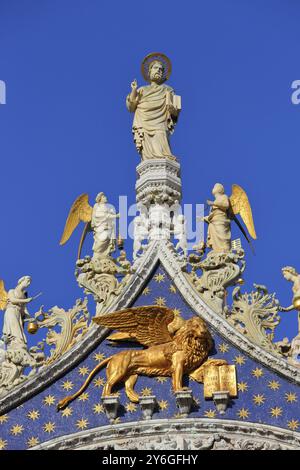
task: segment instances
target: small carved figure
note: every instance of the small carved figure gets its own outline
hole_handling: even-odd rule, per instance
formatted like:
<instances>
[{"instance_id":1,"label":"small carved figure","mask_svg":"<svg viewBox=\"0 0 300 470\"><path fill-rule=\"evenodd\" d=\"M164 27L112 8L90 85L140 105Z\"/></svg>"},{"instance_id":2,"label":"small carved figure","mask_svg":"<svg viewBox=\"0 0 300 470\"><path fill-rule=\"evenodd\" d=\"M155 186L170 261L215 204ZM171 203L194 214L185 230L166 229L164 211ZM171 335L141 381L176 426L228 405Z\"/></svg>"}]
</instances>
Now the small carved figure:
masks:
<instances>
[{"instance_id":1,"label":"small carved figure","mask_svg":"<svg viewBox=\"0 0 300 470\"><path fill-rule=\"evenodd\" d=\"M147 348L143 350L124 350L104 360L96 366L80 389L73 395L62 399L58 404L58 409L62 409L81 394L86 388L96 373L106 365L107 381L103 389L103 397L111 395L113 387L120 382L125 382L125 390L128 397L132 402L139 402L139 396L133 389L139 375L153 376L172 376L173 391L185 390L182 383L184 374L193 374L193 378L201 383L204 373L204 366L209 364L221 365L227 362L219 359L208 359L208 355L213 345L212 337L204 321L198 317L194 317L188 320L178 319L172 310L166 307L150 306L142 306L128 309L94 318L94 322L102 326L120 331L107 338L113 341L136 341Z\"/></svg>"},{"instance_id":2,"label":"small carved figure","mask_svg":"<svg viewBox=\"0 0 300 470\"><path fill-rule=\"evenodd\" d=\"M181 107L181 102L180 97L175 95L174 90L169 86L163 83L169 78L171 71L171 62L164 54L158 53L154 53L148 55L144 60L142 66L142 72L146 81L150 82L150 85L138 87L136 79L131 84L131 91L126 100L126 104L129 111L135 113L132 129L135 145L143 160L159 158L168 158L174 160L175 158L172 154L169 143L169 136L173 133Z\"/></svg>"},{"instance_id":3,"label":"small carved figure","mask_svg":"<svg viewBox=\"0 0 300 470\"><path fill-rule=\"evenodd\" d=\"M179 214L175 217L174 218L174 238L178 241L175 248L177 252L177 250L181 250L185 258L187 257L187 247L186 226L186 220L184 215Z\"/></svg>"},{"instance_id":4,"label":"small carved figure","mask_svg":"<svg viewBox=\"0 0 300 470\"><path fill-rule=\"evenodd\" d=\"M97 195L95 204L92 208L89 203L87 194L82 194L76 199L71 208L67 219L62 237L60 241L60 245L65 244L81 221L85 222L85 227L81 237L78 253L78 258L80 258L82 246L88 231L93 231L94 241L93 248L94 257L105 257L110 255L115 249L116 242L115 225L115 219L119 217L119 214L116 214L113 209L108 207L107 199L103 192L101 192Z\"/></svg>"},{"instance_id":5,"label":"small carved figure","mask_svg":"<svg viewBox=\"0 0 300 470\"><path fill-rule=\"evenodd\" d=\"M149 211L149 239L154 240L169 239L170 237L171 221L171 217L170 208L166 202L162 204L154 204L150 206Z\"/></svg>"},{"instance_id":6,"label":"small carved figure","mask_svg":"<svg viewBox=\"0 0 300 470\"><path fill-rule=\"evenodd\" d=\"M141 214L136 216L134 220L134 231L133 254L133 260L135 261L137 258L139 254L143 249L143 243L142 245L143 240L147 239L149 234L149 222L147 217L145 214L141 213Z\"/></svg>"},{"instance_id":7,"label":"small carved figure","mask_svg":"<svg viewBox=\"0 0 300 470\"><path fill-rule=\"evenodd\" d=\"M293 303L294 307L298 310L300 310L300 276L297 272L293 267L288 266L283 268L282 267L282 272L285 279L292 282L293 284L292 290L294 295L293 298Z\"/></svg>"},{"instance_id":8,"label":"small carved figure","mask_svg":"<svg viewBox=\"0 0 300 470\"><path fill-rule=\"evenodd\" d=\"M131 264L129 260L127 258L126 251L121 249L119 257L117 259L118 264L119 262L118 272L122 274L128 274L131 270Z\"/></svg>"}]
</instances>

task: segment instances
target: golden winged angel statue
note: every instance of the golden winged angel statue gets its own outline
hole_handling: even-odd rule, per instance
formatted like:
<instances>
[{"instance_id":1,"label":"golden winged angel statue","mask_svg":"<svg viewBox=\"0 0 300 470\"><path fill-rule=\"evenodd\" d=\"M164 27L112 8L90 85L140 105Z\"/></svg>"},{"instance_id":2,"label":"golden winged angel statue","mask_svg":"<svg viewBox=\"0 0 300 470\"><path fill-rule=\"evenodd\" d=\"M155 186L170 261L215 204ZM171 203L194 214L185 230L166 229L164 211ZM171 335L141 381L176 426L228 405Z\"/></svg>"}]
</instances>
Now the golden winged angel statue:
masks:
<instances>
[{"instance_id":1,"label":"golden winged angel statue","mask_svg":"<svg viewBox=\"0 0 300 470\"><path fill-rule=\"evenodd\" d=\"M239 185L235 184L232 185L232 193L230 197L226 195L223 185L219 183L216 183L213 188L212 193L215 197L214 201L207 201L207 203L211 208L210 214L203 219L208 223L207 246L216 252L227 252L231 251L231 221L234 220L249 243L251 244L250 240L246 232L236 216L240 215L247 229L249 234L253 239L257 239L254 225L251 207L246 193Z\"/></svg>"},{"instance_id":2,"label":"golden winged angel statue","mask_svg":"<svg viewBox=\"0 0 300 470\"><path fill-rule=\"evenodd\" d=\"M65 244L69 239L80 222L84 222L85 226L80 240L78 252L78 258L80 258L82 248L86 235L89 231L93 231L94 241L92 250L93 249L94 256L101 257L107 257L115 248L115 239L116 241L114 221L119 215L114 212L107 204L107 199L104 193L100 192L97 196L95 205L92 207L89 203L88 194L82 194L75 200L69 212L62 236L60 241L60 245Z\"/></svg>"},{"instance_id":3,"label":"golden winged angel statue","mask_svg":"<svg viewBox=\"0 0 300 470\"><path fill-rule=\"evenodd\" d=\"M112 329L118 329L117 333L110 335L107 339L113 342L126 341L134 341L144 345L145 349L138 349L124 350L100 362L92 371L82 386L74 395L65 397L58 404L58 409L62 409L75 399L81 395L97 372L106 366L107 380L103 389L102 397L112 395L112 388L119 382L125 382L125 391L129 400L135 403L139 402L139 397L133 388L139 375L154 376L172 376L173 391L183 390L182 378L184 374L189 374L199 382L203 382L204 366L213 364L217 366L227 364L226 360L218 359L208 359L208 355L213 345L212 337L204 321L200 318L196 317L186 320L175 314L170 308L155 306L142 306L130 308L94 318L93 321L99 325Z\"/></svg>"}]
</instances>

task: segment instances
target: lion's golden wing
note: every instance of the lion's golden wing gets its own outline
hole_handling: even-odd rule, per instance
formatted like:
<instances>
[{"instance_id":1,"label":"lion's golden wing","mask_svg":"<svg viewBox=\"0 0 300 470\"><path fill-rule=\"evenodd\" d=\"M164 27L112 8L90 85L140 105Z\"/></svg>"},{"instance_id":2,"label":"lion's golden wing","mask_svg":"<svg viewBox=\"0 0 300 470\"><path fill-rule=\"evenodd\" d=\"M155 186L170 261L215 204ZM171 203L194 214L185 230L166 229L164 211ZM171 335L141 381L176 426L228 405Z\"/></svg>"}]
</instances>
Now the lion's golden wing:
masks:
<instances>
[{"instance_id":1,"label":"lion's golden wing","mask_svg":"<svg viewBox=\"0 0 300 470\"><path fill-rule=\"evenodd\" d=\"M91 221L93 208L90 205L88 201L88 194L82 194L75 200L69 212L68 216L60 242L60 246L61 245L65 244L72 234L73 232L81 221L86 223Z\"/></svg>"},{"instance_id":2,"label":"lion's golden wing","mask_svg":"<svg viewBox=\"0 0 300 470\"><path fill-rule=\"evenodd\" d=\"M230 197L230 201L232 209L235 215L240 214L241 217L246 226L249 233L252 238L255 239L257 238L253 219L251 207L246 193L239 185L233 183L232 188L232 194Z\"/></svg>"},{"instance_id":3,"label":"lion's golden wing","mask_svg":"<svg viewBox=\"0 0 300 470\"><path fill-rule=\"evenodd\" d=\"M141 344L147 346L166 343L172 340L172 337L168 329L168 324L172 322L174 318L174 314L172 310L166 307L161 307L153 305L155 306L145 306L129 308L112 313L112 314L100 316L93 319L94 322L102 326L117 330L121 332L128 333L128 340L136 339ZM122 334L122 338L124 341L124 337Z\"/></svg>"},{"instance_id":4,"label":"lion's golden wing","mask_svg":"<svg viewBox=\"0 0 300 470\"><path fill-rule=\"evenodd\" d=\"M5 310L6 306L7 306L8 294L5 289L4 285L4 281L2 280L0 280L0 310Z\"/></svg>"}]
</instances>

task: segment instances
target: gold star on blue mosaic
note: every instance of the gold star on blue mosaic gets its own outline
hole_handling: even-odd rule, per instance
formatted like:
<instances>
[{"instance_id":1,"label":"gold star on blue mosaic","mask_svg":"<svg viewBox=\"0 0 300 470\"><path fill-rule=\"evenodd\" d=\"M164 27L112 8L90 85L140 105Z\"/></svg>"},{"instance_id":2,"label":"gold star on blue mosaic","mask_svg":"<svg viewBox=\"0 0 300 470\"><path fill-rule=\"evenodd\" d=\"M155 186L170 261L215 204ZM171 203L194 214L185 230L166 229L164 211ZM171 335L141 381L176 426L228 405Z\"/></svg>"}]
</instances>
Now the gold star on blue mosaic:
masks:
<instances>
[{"instance_id":1,"label":"gold star on blue mosaic","mask_svg":"<svg viewBox=\"0 0 300 470\"><path fill-rule=\"evenodd\" d=\"M39 418L40 414L38 410L32 410L28 412L27 415L28 418L34 421L35 420Z\"/></svg>"},{"instance_id":2,"label":"gold star on blue mosaic","mask_svg":"<svg viewBox=\"0 0 300 470\"><path fill-rule=\"evenodd\" d=\"M3 424L7 422L8 420L8 415L3 415L1 416L0 417L0 424Z\"/></svg>"},{"instance_id":3,"label":"gold star on blue mosaic","mask_svg":"<svg viewBox=\"0 0 300 470\"><path fill-rule=\"evenodd\" d=\"M5 450L7 446L7 440L2 440L4 439L0 438L0 450Z\"/></svg>"},{"instance_id":4,"label":"gold star on blue mosaic","mask_svg":"<svg viewBox=\"0 0 300 470\"><path fill-rule=\"evenodd\" d=\"M44 405L50 406L55 404L55 398L54 396L49 394L49 395L46 396L43 400Z\"/></svg>"},{"instance_id":5,"label":"gold star on blue mosaic","mask_svg":"<svg viewBox=\"0 0 300 470\"><path fill-rule=\"evenodd\" d=\"M164 282L165 278L165 275L160 273L158 273L154 276L154 280L158 283L161 284L159 283Z\"/></svg>"},{"instance_id":6,"label":"gold star on blue mosaic","mask_svg":"<svg viewBox=\"0 0 300 470\"><path fill-rule=\"evenodd\" d=\"M149 287L145 287L145 288L142 293L142 295L146 296L147 295L151 292L150 288Z\"/></svg>"},{"instance_id":7,"label":"gold star on blue mosaic","mask_svg":"<svg viewBox=\"0 0 300 470\"><path fill-rule=\"evenodd\" d=\"M274 380L268 382L268 387L274 391L278 390L280 387L280 385L278 381Z\"/></svg>"},{"instance_id":8,"label":"gold star on blue mosaic","mask_svg":"<svg viewBox=\"0 0 300 470\"><path fill-rule=\"evenodd\" d=\"M236 356L235 355L234 361L236 364L241 366L245 363L246 359L242 356L240 355Z\"/></svg>"},{"instance_id":9,"label":"gold star on blue mosaic","mask_svg":"<svg viewBox=\"0 0 300 470\"><path fill-rule=\"evenodd\" d=\"M127 412L133 413L134 412L137 410L137 406L133 403L129 403L127 404L126 404L125 408Z\"/></svg>"},{"instance_id":10,"label":"gold star on blue mosaic","mask_svg":"<svg viewBox=\"0 0 300 470\"><path fill-rule=\"evenodd\" d=\"M79 401L83 401L84 402L88 400L89 398L89 393L87 392L85 392L81 394L78 398Z\"/></svg>"},{"instance_id":11,"label":"gold star on blue mosaic","mask_svg":"<svg viewBox=\"0 0 300 470\"><path fill-rule=\"evenodd\" d=\"M103 378L99 377L95 379L94 379L93 383L94 387L95 387L99 388L105 384L105 380Z\"/></svg>"},{"instance_id":12,"label":"gold star on blue mosaic","mask_svg":"<svg viewBox=\"0 0 300 470\"><path fill-rule=\"evenodd\" d=\"M240 408L242 409L238 410L237 414L239 418L243 419L247 419L248 418L250 413L249 414L249 410L245 408Z\"/></svg>"},{"instance_id":13,"label":"gold star on blue mosaic","mask_svg":"<svg viewBox=\"0 0 300 470\"><path fill-rule=\"evenodd\" d=\"M93 410L94 414L97 414L104 413L104 409L103 404L99 403L98 403L93 406Z\"/></svg>"},{"instance_id":14,"label":"gold star on blue mosaic","mask_svg":"<svg viewBox=\"0 0 300 470\"><path fill-rule=\"evenodd\" d=\"M174 307L173 312L175 316L180 316L181 312L180 309L176 308L175 309Z\"/></svg>"},{"instance_id":15,"label":"gold star on blue mosaic","mask_svg":"<svg viewBox=\"0 0 300 470\"><path fill-rule=\"evenodd\" d=\"M219 345L219 348L218 348L221 353L225 353L229 351L229 346L225 343L223 343Z\"/></svg>"},{"instance_id":16,"label":"gold star on blue mosaic","mask_svg":"<svg viewBox=\"0 0 300 470\"><path fill-rule=\"evenodd\" d=\"M271 416L277 418L281 416L282 415L282 411L283 411L281 407L276 406L276 407L271 408L270 410Z\"/></svg>"},{"instance_id":17,"label":"gold star on blue mosaic","mask_svg":"<svg viewBox=\"0 0 300 470\"><path fill-rule=\"evenodd\" d=\"M152 391L150 387L146 387L142 389L141 394L143 396L150 396L152 395Z\"/></svg>"},{"instance_id":18,"label":"gold star on blue mosaic","mask_svg":"<svg viewBox=\"0 0 300 470\"><path fill-rule=\"evenodd\" d=\"M291 420L287 422L289 423L287 425L290 430L294 430L293 431L298 429L299 425L299 421L294 419Z\"/></svg>"},{"instance_id":19,"label":"gold star on blue mosaic","mask_svg":"<svg viewBox=\"0 0 300 470\"><path fill-rule=\"evenodd\" d=\"M248 389L248 384L245 382L242 381L238 383L238 391L242 392L246 392Z\"/></svg>"},{"instance_id":20,"label":"gold star on blue mosaic","mask_svg":"<svg viewBox=\"0 0 300 470\"><path fill-rule=\"evenodd\" d=\"M82 418L76 422L76 426L80 429L82 430L87 428L89 423L88 424L88 419Z\"/></svg>"},{"instance_id":21,"label":"gold star on blue mosaic","mask_svg":"<svg viewBox=\"0 0 300 470\"><path fill-rule=\"evenodd\" d=\"M23 425L15 424L17 425L12 426L11 430L10 428L10 433L15 436L16 436L23 433L24 429Z\"/></svg>"},{"instance_id":22,"label":"gold star on blue mosaic","mask_svg":"<svg viewBox=\"0 0 300 470\"><path fill-rule=\"evenodd\" d=\"M43 428L44 432L49 433L49 434L55 431L56 426L54 422L48 422L44 424Z\"/></svg>"},{"instance_id":23,"label":"gold star on blue mosaic","mask_svg":"<svg viewBox=\"0 0 300 470\"><path fill-rule=\"evenodd\" d=\"M63 382L62 387L63 389L67 391L71 390L74 386L74 385L71 381L67 380Z\"/></svg>"},{"instance_id":24,"label":"gold star on blue mosaic","mask_svg":"<svg viewBox=\"0 0 300 470\"><path fill-rule=\"evenodd\" d=\"M167 409L169 405L167 401L165 400L161 400L159 401L158 402L159 407L161 410L165 410Z\"/></svg>"},{"instance_id":25,"label":"gold star on blue mosaic","mask_svg":"<svg viewBox=\"0 0 300 470\"><path fill-rule=\"evenodd\" d=\"M63 411L62 409L61 415L64 417L70 417L72 415L73 411L74 410L70 407L65 408Z\"/></svg>"},{"instance_id":26,"label":"gold star on blue mosaic","mask_svg":"<svg viewBox=\"0 0 300 470\"><path fill-rule=\"evenodd\" d=\"M105 357L106 356L102 353L95 353L93 357L96 361L101 362Z\"/></svg>"},{"instance_id":27,"label":"gold star on blue mosaic","mask_svg":"<svg viewBox=\"0 0 300 470\"><path fill-rule=\"evenodd\" d=\"M290 392L286 393L285 394L285 399L288 403L292 403L297 401L297 397L296 393Z\"/></svg>"},{"instance_id":28,"label":"gold star on blue mosaic","mask_svg":"<svg viewBox=\"0 0 300 470\"><path fill-rule=\"evenodd\" d=\"M85 366L81 366L83 367L79 367L79 375L84 376L88 374L89 372L89 368Z\"/></svg>"},{"instance_id":29,"label":"gold star on blue mosaic","mask_svg":"<svg viewBox=\"0 0 300 470\"><path fill-rule=\"evenodd\" d=\"M170 285L169 290L171 293L176 294L176 287L174 285Z\"/></svg>"},{"instance_id":30,"label":"gold star on blue mosaic","mask_svg":"<svg viewBox=\"0 0 300 470\"><path fill-rule=\"evenodd\" d=\"M216 414L216 411L211 409L210 409L206 411L205 410L204 416L208 418L215 418Z\"/></svg>"},{"instance_id":31,"label":"gold star on blue mosaic","mask_svg":"<svg viewBox=\"0 0 300 470\"><path fill-rule=\"evenodd\" d=\"M39 439L36 437L32 437L28 439L27 442L27 446L29 447L33 447L39 444Z\"/></svg>"},{"instance_id":32,"label":"gold star on blue mosaic","mask_svg":"<svg viewBox=\"0 0 300 470\"><path fill-rule=\"evenodd\" d=\"M253 395L253 400L254 404L259 406L263 404L264 404L265 400L265 396L262 394L256 394L258 395Z\"/></svg>"},{"instance_id":33,"label":"gold star on blue mosaic","mask_svg":"<svg viewBox=\"0 0 300 470\"><path fill-rule=\"evenodd\" d=\"M165 298L161 297L157 297L155 300L155 304L158 306L164 306L166 305L166 301Z\"/></svg>"},{"instance_id":34,"label":"gold star on blue mosaic","mask_svg":"<svg viewBox=\"0 0 300 470\"><path fill-rule=\"evenodd\" d=\"M263 370L261 368L257 367L256 368L251 371L253 372L251 372L254 377L258 379L262 377L263 375Z\"/></svg>"}]
</instances>

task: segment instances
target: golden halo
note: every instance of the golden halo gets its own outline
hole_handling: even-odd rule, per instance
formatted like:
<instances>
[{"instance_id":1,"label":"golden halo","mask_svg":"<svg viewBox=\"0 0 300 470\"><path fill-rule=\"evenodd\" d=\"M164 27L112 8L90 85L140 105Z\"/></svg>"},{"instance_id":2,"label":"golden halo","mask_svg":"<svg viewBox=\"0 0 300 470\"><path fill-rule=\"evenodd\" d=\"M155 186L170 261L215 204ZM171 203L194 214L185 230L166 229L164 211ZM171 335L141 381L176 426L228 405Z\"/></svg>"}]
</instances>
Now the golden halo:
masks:
<instances>
[{"instance_id":1,"label":"golden halo","mask_svg":"<svg viewBox=\"0 0 300 470\"><path fill-rule=\"evenodd\" d=\"M163 81L164 81L168 80L171 74L172 69L172 65L170 60L165 54L157 52L155 52L147 55L144 59L141 65L141 72L143 76L143 77L146 81L150 81L149 74L149 68L152 62L157 61L155 60L162 62L164 66L164 70Z\"/></svg>"}]
</instances>

